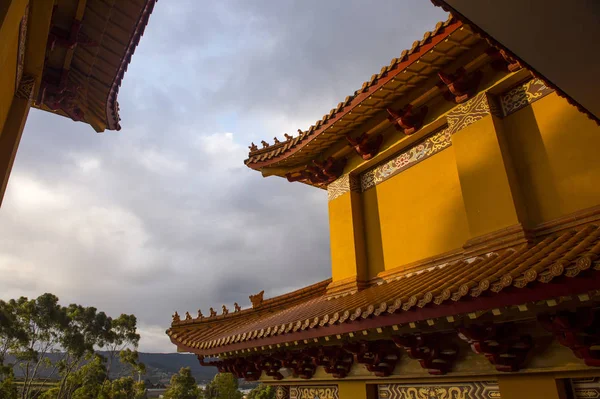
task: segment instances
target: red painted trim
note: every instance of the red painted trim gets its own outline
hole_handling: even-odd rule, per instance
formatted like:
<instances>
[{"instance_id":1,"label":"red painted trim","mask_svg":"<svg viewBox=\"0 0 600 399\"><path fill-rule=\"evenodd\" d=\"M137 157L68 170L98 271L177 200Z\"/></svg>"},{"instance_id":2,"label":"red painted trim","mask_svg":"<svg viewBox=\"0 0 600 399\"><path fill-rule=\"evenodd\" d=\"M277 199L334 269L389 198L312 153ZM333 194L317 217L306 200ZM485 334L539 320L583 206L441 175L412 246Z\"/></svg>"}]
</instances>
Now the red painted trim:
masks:
<instances>
[{"instance_id":1,"label":"red painted trim","mask_svg":"<svg viewBox=\"0 0 600 399\"><path fill-rule=\"evenodd\" d=\"M303 148L314 139L322 133L334 123L353 110L382 86L386 84L429 51L435 46L464 24L458 20L453 20L449 25L443 28L444 32L432 37L431 42L422 46L405 60L397 65L395 70L388 72L387 76L383 77L374 85L370 87L364 92L355 96L352 100L352 107L344 107L343 111L337 113L334 117L329 119L326 124L313 131L310 136L294 147L277 156L267 160L255 163L249 162L247 165L251 168L257 170L284 159L297 152Z\"/></svg>"},{"instance_id":2,"label":"red painted trim","mask_svg":"<svg viewBox=\"0 0 600 399\"><path fill-rule=\"evenodd\" d=\"M147 0L145 5L139 17L125 53L121 59L119 68L114 78L107 96L106 105L107 128L110 130L121 130L117 97L124 75L131 60L134 52L143 34L149 20L150 14L152 13L154 6L158 0Z\"/></svg>"},{"instance_id":3,"label":"red painted trim","mask_svg":"<svg viewBox=\"0 0 600 399\"><path fill-rule=\"evenodd\" d=\"M308 330L242 342L205 350L188 347L172 339L171 341L180 348L193 353L209 356L225 352L296 341L310 340L322 337L361 331L367 329L380 328L437 318L517 305L564 296L570 296L600 289L600 272L593 272L585 278L569 278L563 277L561 282L538 283L531 287L507 289L497 294L463 300L456 302L447 302L441 305L413 309L392 314L325 327L321 327Z\"/></svg>"}]
</instances>

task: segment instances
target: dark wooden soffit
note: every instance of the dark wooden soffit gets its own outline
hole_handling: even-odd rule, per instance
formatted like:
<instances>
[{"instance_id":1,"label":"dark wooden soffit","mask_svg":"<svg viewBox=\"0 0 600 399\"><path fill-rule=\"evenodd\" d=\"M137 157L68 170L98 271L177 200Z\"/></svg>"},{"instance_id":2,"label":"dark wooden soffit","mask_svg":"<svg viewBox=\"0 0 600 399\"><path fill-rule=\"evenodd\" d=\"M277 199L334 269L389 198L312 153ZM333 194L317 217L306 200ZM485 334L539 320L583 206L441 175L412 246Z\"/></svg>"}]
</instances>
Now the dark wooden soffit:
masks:
<instances>
[{"instance_id":1,"label":"dark wooden soffit","mask_svg":"<svg viewBox=\"0 0 600 399\"><path fill-rule=\"evenodd\" d=\"M316 141L322 139L335 124L340 125L352 115L352 111L375 111L374 106L368 102L379 90L392 85L395 91L401 90L405 81L401 74L418 61L435 47L463 26L461 22L451 16L447 21L438 23L433 31L426 32L422 40L415 41L411 49L403 51L399 58L394 58L389 65L383 67L379 74L373 75L369 81L364 82L360 89L340 103L320 120L305 131L299 131L299 135L295 137L286 135L286 141L280 142L270 145L266 141L262 143L263 148L251 145L249 157L245 162L248 167L256 170L280 164L298 156L301 152L313 154L315 156L323 150L321 145L314 149L309 147ZM328 147L343 136L342 134L323 139L325 147ZM414 86L415 81L406 82L406 88Z\"/></svg>"},{"instance_id":2,"label":"dark wooden soffit","mask_svg":"<svg viewBox=\"0 0 600 399\"><path fill-rule=\"evenodd\" d=\"M150 17L157 0L80 0L72 3L59 2L53 14L51 32L46 51L46 63L40 93L34 107L89 124L98 132L106 130L121 130L117 96L125 73Z\"/></svg>"},{"instance_id":3,"label":"dark wooden soffit","mask_svg":"<svg viewBox=\"0 0 600 399\"><path fill-rule=\"evenodd\" d=\"M508 55L516 60L524 67L531 71L533 75L543 80L546 85L556 90L557 94L565 99L583 113L600 125L600 116L581 104L572 93L566 93L561 87L546 76L539 72L541 65L526 62L524 55L505 45L502 42L480 27L478 23L470 19L451 5L449 1L445 0L430 0L433 4L440 7L445 11L450 13L455 18L472 27L474 31L484 38L493 46L500 50L505 51ZM573 63L571 59L568 60L569 65L573 65L573 71L569 74L577 77L579 79L584 78L586 83L590 78L597 79L597 74L594 76L585 77L578 76L580 68L577 63ZM499 7L510 7L520 12L520 7L515 7L511 4L507 4L503 2L493 2ZM556 50L560 50L560 48L554 50L552 57L556 60L560 58L564 59L565 55L561 55ZM564 31L565 27L564 25L553 24L555 28ZM504 26L508 29L512 29L510 22L503 21ZM490 9L489 12L490 18L496 18L494 10ZM545 32L542 28L532 23L531 29L539 29ZM594 2L581 2L578 7L584 6L584 3L590 5ZM539 20L544 18L542 14L535 17ZM565 3L561 4L566 7L572 7L570 4ZM545 4L540 6L543 8L553 6ZM594 41L593 36L588 34L589 39ZM570 21L576 24L578 20L574 19Z\"/></svg>"}]
</instances>

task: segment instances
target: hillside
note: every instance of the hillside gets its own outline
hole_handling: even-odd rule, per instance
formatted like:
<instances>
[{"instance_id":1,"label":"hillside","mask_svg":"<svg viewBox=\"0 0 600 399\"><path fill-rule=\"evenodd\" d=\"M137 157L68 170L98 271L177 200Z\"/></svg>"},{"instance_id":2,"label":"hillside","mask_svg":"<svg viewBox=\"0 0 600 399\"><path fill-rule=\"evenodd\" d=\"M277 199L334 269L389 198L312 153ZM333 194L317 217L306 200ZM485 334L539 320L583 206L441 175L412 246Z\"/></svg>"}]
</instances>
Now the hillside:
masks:
<instances>
[{"instance_id":1,"label":"hillside","mask_svg":"<svg viewBox=\"0 0 600 399\"><path fill-rule=\"evenodd\" d=\"M154 384L167 384L173 374L177 373L181 367L190 367L193 376L199 384L204 384L212 380L217 373L217 369L213 367L204 367L200 365L196 356L192 354L168 353L139 353L140 361L146 365L146 374L141 376L142 380L147 380ZM110 369L112 378L118 377L123 375L127 375L131 372L119 362L117 356ZM63 356L59 353L55 354L50 354L47 356L53 363ZM50 368L46 369L42 369L39 373L40 378L46 378L50 372ZM17 366L14 369L17 379L22 376L22 372ZM7 355L6 363L13 363L14 359ZM107 352L99 352L102 356L107 357Z\"/></svg>"}]
</instances>

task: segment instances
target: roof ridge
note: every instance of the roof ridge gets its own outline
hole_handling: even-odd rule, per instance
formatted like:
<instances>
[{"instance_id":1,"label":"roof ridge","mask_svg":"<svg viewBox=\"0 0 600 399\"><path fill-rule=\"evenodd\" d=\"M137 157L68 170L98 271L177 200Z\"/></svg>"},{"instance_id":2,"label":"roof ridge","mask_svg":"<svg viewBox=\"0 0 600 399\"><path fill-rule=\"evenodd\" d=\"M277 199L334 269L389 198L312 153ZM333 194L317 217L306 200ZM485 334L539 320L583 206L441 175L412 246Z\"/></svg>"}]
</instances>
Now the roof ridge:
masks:
<instances>
[{"instance_id":1,"label":"roof ridge","mask_svg":"<svg viewBox=\"0 0 600 399\"><path fill-rule=\"evenodd\" d=\"M244 162L247 164L252 163L250 157L270 152L278 149L284 147L284 152L292 148L319 129L338 113L351 104L354 99L360 94L368 90L391 71L397 68L397 65L406 60L407 57L415 53L433 37L443 32L446 27L458 20L450 14L446 21L439 21L433 30L425 32L422 39L414 41L410 49L406 49L401 52L400 56L391 60L389 64L383 66L378 74L372 75L370 79L362 83L361 87L348 96L328 113L318 120L305 131L298 129L299 136L289 136L285 133L287 140L278 142L271 145L262 140L263 148L258 148L253 142L250 147L249 158Z\"/></svg>"}]
</instances>

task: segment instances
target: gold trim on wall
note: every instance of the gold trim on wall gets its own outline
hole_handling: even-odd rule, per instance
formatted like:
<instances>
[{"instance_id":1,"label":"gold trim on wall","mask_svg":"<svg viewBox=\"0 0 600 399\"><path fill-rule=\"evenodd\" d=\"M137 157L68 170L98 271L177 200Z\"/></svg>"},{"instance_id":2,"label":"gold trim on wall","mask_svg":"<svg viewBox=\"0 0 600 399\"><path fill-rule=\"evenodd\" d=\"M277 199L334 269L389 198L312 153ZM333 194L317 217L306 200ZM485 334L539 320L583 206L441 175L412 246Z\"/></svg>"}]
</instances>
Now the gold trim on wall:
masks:
<instances>
[{"instance_id":1,"label":"gold trim on wall","mask_svg":"<svg viewBox=\"0 0 600 399\"><path fill-rule=\"evenodd\" d=\"M590 378L572 379L571 384L574 399L581 399L600 398L600 377L592 377Z\"/></svg>"},{"instance_id":2,"label":"gold trim on wall","mask_svg":"<svg viewBox=\"0 0 600 399\"><path fill-rule=\"evenodd\" d=\"M517 86L504 93L500 97L500 103L504 117L507 116L527 106L553 92L555 91L544 84L545 83L539 79L535 78Z\"/></svg>"},{"instance_id":3,"label":"gold trim on wall","mask_svg":"<svg viewBox=\"0 0 600 399\"><path fill-rule=\"evenodd\" d=\"M338 385L328 385L326 386L290 386L289 393L289 399L339 399Z\"/></svg>"},{"instance_id":4,"label":"gold trim on wall","mask_svg":"<svg viewBox=\"0 0 600 399\"><path fill-rule=\"evenodd\" d=\"M331 201L350 191L360 192L360 185L357 178L348 174L342 176L333 182L329 184L327 188L328 194L328 201Z\"/></svg>"},{"instance_id":5,"label":"gold trim on wall","mask_svg":"<svg viewBox=\"0 0 600 399\"><path fill-rule=\"evenodd\" d=\"M446 128L432 135L391 159L363 173L360 178L361 190L365 191L424 160L437 153L451 146L451 132Z\"/></svg>"},{"instance_id":6,"label":"gold trim on wall","mask_svg":"<svg viewBox=\"0 0 600 399\"><path fill-rule=\"evenodd\" d=\"M381 399L488 399L501 398L500 391L497 382L491 381L482 381L480 382L428 384L384 384L378 386L378 398Z\"/></svg>"}]
</instances>

